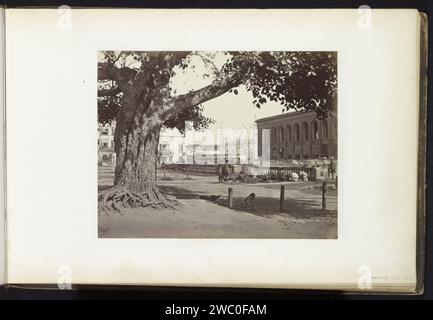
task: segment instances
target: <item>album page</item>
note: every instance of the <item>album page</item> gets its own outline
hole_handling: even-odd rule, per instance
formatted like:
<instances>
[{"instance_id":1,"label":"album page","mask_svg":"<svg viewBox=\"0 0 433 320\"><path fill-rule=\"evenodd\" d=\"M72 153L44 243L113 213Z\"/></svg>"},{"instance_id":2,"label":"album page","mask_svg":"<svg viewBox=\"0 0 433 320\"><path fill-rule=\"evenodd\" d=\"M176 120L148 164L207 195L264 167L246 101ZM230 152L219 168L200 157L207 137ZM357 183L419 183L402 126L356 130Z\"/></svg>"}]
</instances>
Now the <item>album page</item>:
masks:
<instances>
[{"instance_id":1,"label":"album page","mask_svg":"<svg viewBox=\"0 0 433 320\"><path fill-rule=\"evenodd\" d=\"M417 179L420 70L420 14L413 10L214 10L72 9L66 6L54 9L6 9L7 237L8 284L100 284L300 288L412 292L416 285Z\"/></svg>"}]
</instances>

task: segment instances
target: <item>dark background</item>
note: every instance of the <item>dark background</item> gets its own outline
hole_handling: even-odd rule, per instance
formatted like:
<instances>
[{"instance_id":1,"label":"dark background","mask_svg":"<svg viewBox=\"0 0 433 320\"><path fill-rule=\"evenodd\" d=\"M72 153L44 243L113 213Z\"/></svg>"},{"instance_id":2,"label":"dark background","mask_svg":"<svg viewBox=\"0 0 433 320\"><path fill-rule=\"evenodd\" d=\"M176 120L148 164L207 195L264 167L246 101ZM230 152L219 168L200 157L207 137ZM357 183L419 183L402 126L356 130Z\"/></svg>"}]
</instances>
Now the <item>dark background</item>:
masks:
<instances>
[{"instance_id":1,"label":"dark background","mask_svg":"<svg viewBox=\"0 0 433 320\"><path fill-rule=\"evenodd\" d=\"M240 300L236 303L262 304L268 303L268 312L285 310L284 299L330 299L334 300L375 299L399 300L403 299L418 300L433 300L433 267L432 263L433 249L433 218L430 213L433 207L433 195L431 189L427 187L426 195L427 201L426 236L425 277L424 294L420 295L388 295L366 294L345 294L335 291L256 289L197 288L153 287L114 287L110 286L88 287L82 287L73 290L41 289L30 289L11 287L0 287L0 299L64 299L68 300L85 299L144 299L153 301L147 307L152 307L158 316L164 307L177 302L186 305L193 305L184 300L194 300L194 304L223 303L233 303L233 299ZM72 7L125 7L148 8L357 8L362 5L369 5L372 9L379 8L414 8L427 14L429 19L433 8L433 2L428 0L420 1L409 0L355 1L345 0L324 1L312 0L308 1L278 0L231 0L211 1L189 0L160 0L136 1L132 0L120 1L75 1L0 1L0 3L8 7L30 6L35 7L56 7L62 5L68 5ZM432 137L433 113L428 113L427 118L428 123L427 146L427 186L431 184L433 167L432 160L433 152ZM429 39L429 63L431 66L433 51L431 47L432 41L432 22L428 27ZM431 108L433 90L431 80L428 85L428 106Z\"/></svg>"}]
</instances>

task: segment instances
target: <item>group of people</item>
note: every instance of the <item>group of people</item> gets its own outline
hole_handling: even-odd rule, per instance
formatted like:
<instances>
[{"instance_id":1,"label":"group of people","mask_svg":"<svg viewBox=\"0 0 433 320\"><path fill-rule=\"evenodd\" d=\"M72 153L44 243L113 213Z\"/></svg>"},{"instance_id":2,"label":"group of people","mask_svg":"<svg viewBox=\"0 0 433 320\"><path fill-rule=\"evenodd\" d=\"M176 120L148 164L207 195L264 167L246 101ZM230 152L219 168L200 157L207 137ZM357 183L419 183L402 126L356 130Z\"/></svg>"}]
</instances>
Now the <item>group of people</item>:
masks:
<instances>
[{"instance_id":1,"label":"group of people","mask_svg":"<svg viewBox=\"0 0 433 320\"><path fill-rule=\"evenodd\" d=\"M218 179L219 183L221 183L228 180L230 175L230 166L227 159L224 164L218 164ZM308 173L302 170L298 172L292 172L286 177L291 181L308 181L309 177ZM334 180L336 173L336 165L334 159L330 156L330 163L328 166L328 177ZM245 173L243 168L239 175L239 180L243 180Z\"/></svg>"},{"instance_id":2,"label":"group of people","mask_svg":"<svg viewBox=\"0 0 433 320\"><path fill-rule=\"evenodd\" d=\"M291 172L289 178L290 181L295 181L293 182L302 181L308 181L308 173L302 170L299 173L295 172Z\"/></svg>"}]
</instances>

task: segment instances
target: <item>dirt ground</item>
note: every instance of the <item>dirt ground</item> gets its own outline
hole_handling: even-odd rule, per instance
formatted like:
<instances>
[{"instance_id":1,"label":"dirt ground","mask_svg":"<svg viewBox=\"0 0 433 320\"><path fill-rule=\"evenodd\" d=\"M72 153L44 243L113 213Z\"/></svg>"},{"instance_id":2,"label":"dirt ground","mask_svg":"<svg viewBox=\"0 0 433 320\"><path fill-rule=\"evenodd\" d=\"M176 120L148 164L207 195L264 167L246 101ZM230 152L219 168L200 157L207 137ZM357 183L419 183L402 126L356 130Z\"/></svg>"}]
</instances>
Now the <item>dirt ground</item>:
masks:
<instances>
[{"instance_id":1,"label":"dirt ground","mask_svg":"<svg viewBox=\"0 0 433 320\"><path fill-rule=\"evenodd\" d=\"M216 176L200 175L189 175L188 179L181 173L166 171L165 178L163 172L158 172L158 184L165 192L176 197L182 204L176 209L159 209L147 208L126 210L120 214L113 213L109 216L99 216L98 233L100 238L279 238L302 239L337 239L337 195L331 182L327 197L327 210L321 210L321 182L295 182L246 184L225 182L221 184ZM111 186L113 179L113 167L100 167L98 183L100 190ZM241 205L243 199L253 191L256 195L256 210L246 209ZM235 208L230 210L227 206L228 186L233 188ZM285 185L285 194L284 211L280 213L279 206L280 185ZM207 195L220 196L216 201L199 199Z\"/></svg>"}]
</instances>

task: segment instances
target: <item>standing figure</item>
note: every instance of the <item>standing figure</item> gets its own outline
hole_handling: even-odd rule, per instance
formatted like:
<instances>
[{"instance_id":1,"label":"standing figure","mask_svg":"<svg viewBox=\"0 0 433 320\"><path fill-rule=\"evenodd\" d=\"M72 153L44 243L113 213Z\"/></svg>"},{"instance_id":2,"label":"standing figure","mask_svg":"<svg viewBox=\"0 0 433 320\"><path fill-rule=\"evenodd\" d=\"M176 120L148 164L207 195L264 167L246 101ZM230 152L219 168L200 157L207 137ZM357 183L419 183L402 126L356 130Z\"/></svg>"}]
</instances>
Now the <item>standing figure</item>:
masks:
<instances>
[{"instance_id":1,"label":"standing figure","mask_svg":"<svg viewBox=\"0 0 433 320\"><path fill-rule=\"evenodd\" d=\"M304 171L303 170L303 175L302 179L304 182L308 182L308 173Z\"/></svg>"},{"instance_id":2,"label":"standing figure","mask_svg":"<svg viewBox=\"0 0 433 320\"><path fill-rule=\"evenodd\" d=\"M223 166L220 164L218 164L218 182L221 183L223 182Z\"/></svg>"},{"instance_id":3,"label":"standing figure","mask_svg":"<svg viewBox=\"0 0 433 320\"><path fill-rule=\"evenodd\" d=\"M334 177L336 170L335 164L332 155L330 158L330 163L328 167L328 177L331 176L331 179L334 180Z\"/></svg>"},{"instance_id":4,"label":"standing figure","mask_svg":"<svg viewBox=\"0 0 433 320\"><path fill-rule=\"evenodd\" d=\"M223 166L223 180L226 181L227 181L229 174L229 167L228 160L225 160L225 164Z\"/></svg>"}]
</instances>

